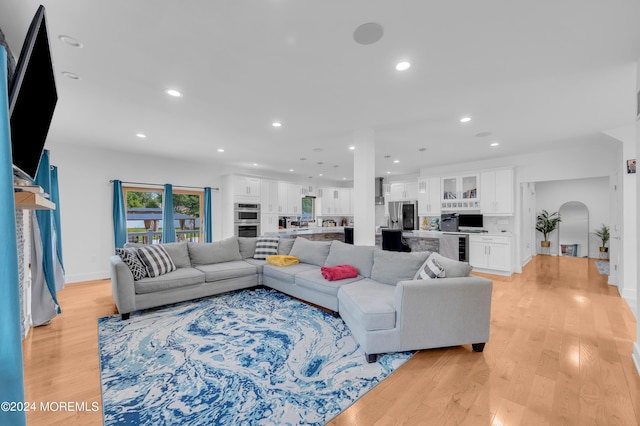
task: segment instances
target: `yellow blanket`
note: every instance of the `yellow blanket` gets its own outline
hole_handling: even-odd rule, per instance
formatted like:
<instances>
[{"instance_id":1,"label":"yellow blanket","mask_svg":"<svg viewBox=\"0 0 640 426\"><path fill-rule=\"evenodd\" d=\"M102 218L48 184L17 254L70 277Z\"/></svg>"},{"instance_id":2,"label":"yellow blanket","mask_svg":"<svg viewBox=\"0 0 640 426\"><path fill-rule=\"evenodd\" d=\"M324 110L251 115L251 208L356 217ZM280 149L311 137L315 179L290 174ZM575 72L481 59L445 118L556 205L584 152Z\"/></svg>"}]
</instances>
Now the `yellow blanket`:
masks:
<instances>
[{"instance_id":1,"label":"yellow blanket","mask_svg":"<svg viewBox=\"0 0 640 426\"><path fill-rule=\"evenodd\" d=\"M286 255L272 255L266 257L267 263L272 265L279 266L288 266L300 263L297 257Z\"/></svg>"}]
</instances>

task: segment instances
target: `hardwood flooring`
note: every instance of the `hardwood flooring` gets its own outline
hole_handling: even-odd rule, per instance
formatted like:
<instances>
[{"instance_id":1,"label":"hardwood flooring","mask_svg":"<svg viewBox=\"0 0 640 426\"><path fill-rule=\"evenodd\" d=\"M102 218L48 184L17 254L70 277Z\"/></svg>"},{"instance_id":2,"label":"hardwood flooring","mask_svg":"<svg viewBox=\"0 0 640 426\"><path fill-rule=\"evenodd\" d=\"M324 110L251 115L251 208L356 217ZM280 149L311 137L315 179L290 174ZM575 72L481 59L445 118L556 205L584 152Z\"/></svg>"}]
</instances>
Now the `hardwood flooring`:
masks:
<instances>
[{"instance_id":1,"label":"hardwood flooring","mask_svg":"<svg viewBox=\"0 0 640 426\"><path fill-rule=\"evenodd\" d=\"M491 335L483 353L472 352L470 345L422 351L329 424L334 425L384 425L391 424L424 425L458 424L465 425L582 425L591 424L640 425L640 379L631 358L636 326L635 318L615 287L607 285L605 276L599 274L593 259L536 256L522 272L509 278L486 275L494 281L492 305ZM92 403L101 404L97 340L97 318L115 313L109 280L67 285L58 295L63 312L48 325L33 329L23 343L26 400L30 402L86 402L84 411L35 411L27 413L28 425L100 425L102 420L101 410L92 411Z\"/></svg>"}]
</instances>

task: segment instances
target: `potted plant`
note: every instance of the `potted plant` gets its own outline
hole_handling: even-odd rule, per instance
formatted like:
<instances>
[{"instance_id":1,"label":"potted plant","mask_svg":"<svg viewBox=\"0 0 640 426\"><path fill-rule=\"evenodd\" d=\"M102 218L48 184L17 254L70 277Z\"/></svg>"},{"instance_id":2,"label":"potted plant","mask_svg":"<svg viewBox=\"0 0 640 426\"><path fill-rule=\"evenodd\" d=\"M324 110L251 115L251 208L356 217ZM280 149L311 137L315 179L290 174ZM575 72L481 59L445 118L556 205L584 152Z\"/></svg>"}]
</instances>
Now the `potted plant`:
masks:
<instances>
[{"instance_id":1,"label":"potted plant","mask_svg":"<svg viewBox=\"0 0 640 426\"><path fill-rule=\"evenodd\" d=\"M550 247L550 242L548 239L548 235L556 229L561 219L559 212L550 213L546 210L542 210L537 217L536 230L542 233L544 238L541 242L541 246L546 248Z\"/></svg>"},{"instance_id":2,"label":"potted plant","mask_svg":"<svg viewBox=\"0 0 640 426\"><path fill-rule=\"evenodd\" d=\"M601 239L602 243L602 244L599 249L601 253L605 253L608 252L608 247L606 247L606 245L610 238L609 227L604 224L602 224L601 228L595 230L594 234L599 238Z\"/></svg>"}]
</instances>

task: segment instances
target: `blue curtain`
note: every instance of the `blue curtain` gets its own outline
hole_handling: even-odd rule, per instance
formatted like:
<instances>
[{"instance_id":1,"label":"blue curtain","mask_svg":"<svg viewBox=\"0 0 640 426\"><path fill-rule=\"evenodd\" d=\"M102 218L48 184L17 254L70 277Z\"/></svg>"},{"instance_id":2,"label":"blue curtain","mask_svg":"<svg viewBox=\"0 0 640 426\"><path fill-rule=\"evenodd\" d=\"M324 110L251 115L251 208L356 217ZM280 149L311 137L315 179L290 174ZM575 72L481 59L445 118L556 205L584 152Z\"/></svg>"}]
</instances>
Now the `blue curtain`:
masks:
<instances>
[{"instance_id":1,"label":"blue curtain","mask_svg":"<svg viewBox=\"0 0 640 426\"><path fill-rule=\"evenodd\" d=\"M176 237L173 215L173 205L172 184L165 184L164 188L163 205L163 221L162 242L165 243L176 242Z\"/></svg>"},{"instance_id":2,"label":"blue curtain","mask_svg":"<svg viewBox=\"0 0 640 426\"><path fill-rule=\"evenodd\" d=\"M61 312L57 299L56 292L64 286L64 282L60 283L58 269L55 241L53 210L35 210L36 223L32 223L34 231L32 235L32 240L36 255L31 261L32 279L32 320L34 325L47 324L56 314ZM49 151L45 150L42 155L34 183L42 188L46 194L50 194L52 190Z\"/></svg>"},{"instance_id":3,"label":"blue curtain","mask_svg":"<svg viewBox=\"0 0 640 426\"><path fill-rule=\"evenodd\" d=\"M113 180L113 202L112 211L113 215L114 237L115 248L123 248L127 241L126 205L125 205L122 187L122 182L118 180Z\"/></svg>"},{"instance_id":4,"label":"blue curtain","mask_svg":"<svg viewBox=\"0 0 640 426\"><path fill-rule=\"evenodd\" d=\"M211 188L207 186L204 190L204 238L206 243L212 243L212 225Z\"/></svg>"},{"instance_id":5,"label":"blue curtain","mask_svg":"<svg viewBox=\"0 0 640 426\"><path fill-rule=\"evenodd\" d=\"M13 192L13 182L12 159L8 114L8 104L6 52L4 47L0 46L0 207L0 226L3 236L0 241L0 309L0 402L25 402L20 319L20 307L18 257L16 230L15 204ZM26 425L26 415L24 410L10 411L0 410L0 425Z\"/></svg>"},{"instance_id":6,"label":"blue curtain","mask_svg":"<svg viewBox=\"0 0 640 426\"><path fill-rule=\"evenodd\" d=\"M51 185L50 200L56 205L56 209L53 212L53 219L54 231L56 238L56 249L57 259L61 269L64 271L64 265L62 253L62 236L60 216L60 200L58 182L58 168L55 166L51 166Z\"/></svg>"}]
</instances>

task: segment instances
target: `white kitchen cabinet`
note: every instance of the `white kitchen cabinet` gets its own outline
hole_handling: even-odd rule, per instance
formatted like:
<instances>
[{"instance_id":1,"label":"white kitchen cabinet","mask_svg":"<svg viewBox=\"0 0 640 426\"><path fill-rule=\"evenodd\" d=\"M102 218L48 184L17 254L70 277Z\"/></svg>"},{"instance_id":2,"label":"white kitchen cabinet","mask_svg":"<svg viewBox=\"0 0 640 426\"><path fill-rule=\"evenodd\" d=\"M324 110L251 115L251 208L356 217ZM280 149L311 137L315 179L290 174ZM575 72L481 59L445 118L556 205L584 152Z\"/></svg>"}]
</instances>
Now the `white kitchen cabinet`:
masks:
<instances>
[{"instance_id":1,"label":"white kitchen cabinet","mask_svg":"<svg viewBox=\"0 0 640 426\"><path fill-rule=\"evenodd\" d=\"M439 177L430 177L428 178L420 178L418 182L418 212L419 216L440 216L441 212L441 206L440 191L441 181Z\"/></svg>"},{"instance_id":2,"label":"white kitchen cabinet","mask_svg":"<svg viewBox=\"0 0 640 426\"><path fill-rule=\"evenodd\" d=\"M443 177L441 181L441 210L476 210L480 209L480 195L478 190L480 178L478 174L470 174L466 175Z\"/></svg>"},{"instance_id":3,"label":"white kitchen cabinet","mask_svg":"<svg viewBox=\"0 0 640 426\"><path fill-rule=\"evenodd\" d=\"M390 183L390 194L388 197L390 201L417 200L418 198L418 182L405 182L401 183Z\"/></svg>"},{"instance_id":4,"label":"white kitchen cabinet","mask_svg":"<svg viewBox=\"0 0 640 426\"><path fill-rule=\"evenodd\" d=\"M482 172L480 177L481 189L481 210L483 214L502 215L514 215L514 198L513 169L504 169L502 170L488 171Z\"/></svg>"},{"instance_id":5,"label":"white kitchen cabinet","mask_svg":"<svg viewBox=\"0 0 640 426\"><path fill-rule=\"evenodd\" d=\"M242 176L233 176L233 183L234 187L233 191L235 196L244 199L250 198L255 199L260 199L260 194L261 180L257 178L248 177Z\"/></svg>"},{"instance_id":6,"label":"white kitchen cabinet","mask_svg":"<svg viewBox=\"0 0 640 426\"><path fill-rule=\"evenodd\" d=\"M338 191L338 203L339 205L338 210L338 214L345 215L353 215L352 200L352 192L353 192L352 188L340 188Z\"/></svg>"},{"instance_id":7,"label":"white kitchen cabinet","mask_svg":"<svg viewBox=\"0 0 640 426\"><path fill-rule=\"evenodd\" d=\"M303 190L302 189L302 185L289 183L287 186L287 210L288 214L295 215L301 215L302 201L301 202Z\"/></svg>"},{"instance_id":8,"label":"white kitchen cabinet","mask_svg":"<svg viewBox=\"0 0 640 426\"><path fill-rule=\"evenodd\" d=\"M510 273L512 269L511 260L511 236L474 235L469 236L469 264L475 268L494 271L505 272Z\"/></svg>"},{"instance_id":9,"label":"white kitchen cabinet","mask_svg":"<svg viewBox=\"0 0 640 426\"><path fill-rule=\"evenodd\" d=\"M320 212L322 216L333 216L339 214L338 210L340 207L339 202L339 189L332 187L324 187L319 190L319 196L321 204Z\"/></svg>"},{"instance_id":10,"label":"white kitchen cabinet","mask_svg":"<svg viewBox=\"0 0 640 426\"><path fill-rule=\"evenodd\" d=\"M261 214L277 214L279 202L278 197L278 182L273 180L262 180L260 193L261 195Z\"/></svg>"},{"instance_id":11,"label":"white kitchen cabinet","mask_svg":"<svg viewBox=\"0 0 640 426\"><path fill-rule=\"evenodd\" d=\"M270 232L277 232L279 225L279 215L276 213L271 213L267 214L261 214L261 230L260 228L261 235L265 235L265 233Z\"/></svg>"}]
</instances>

